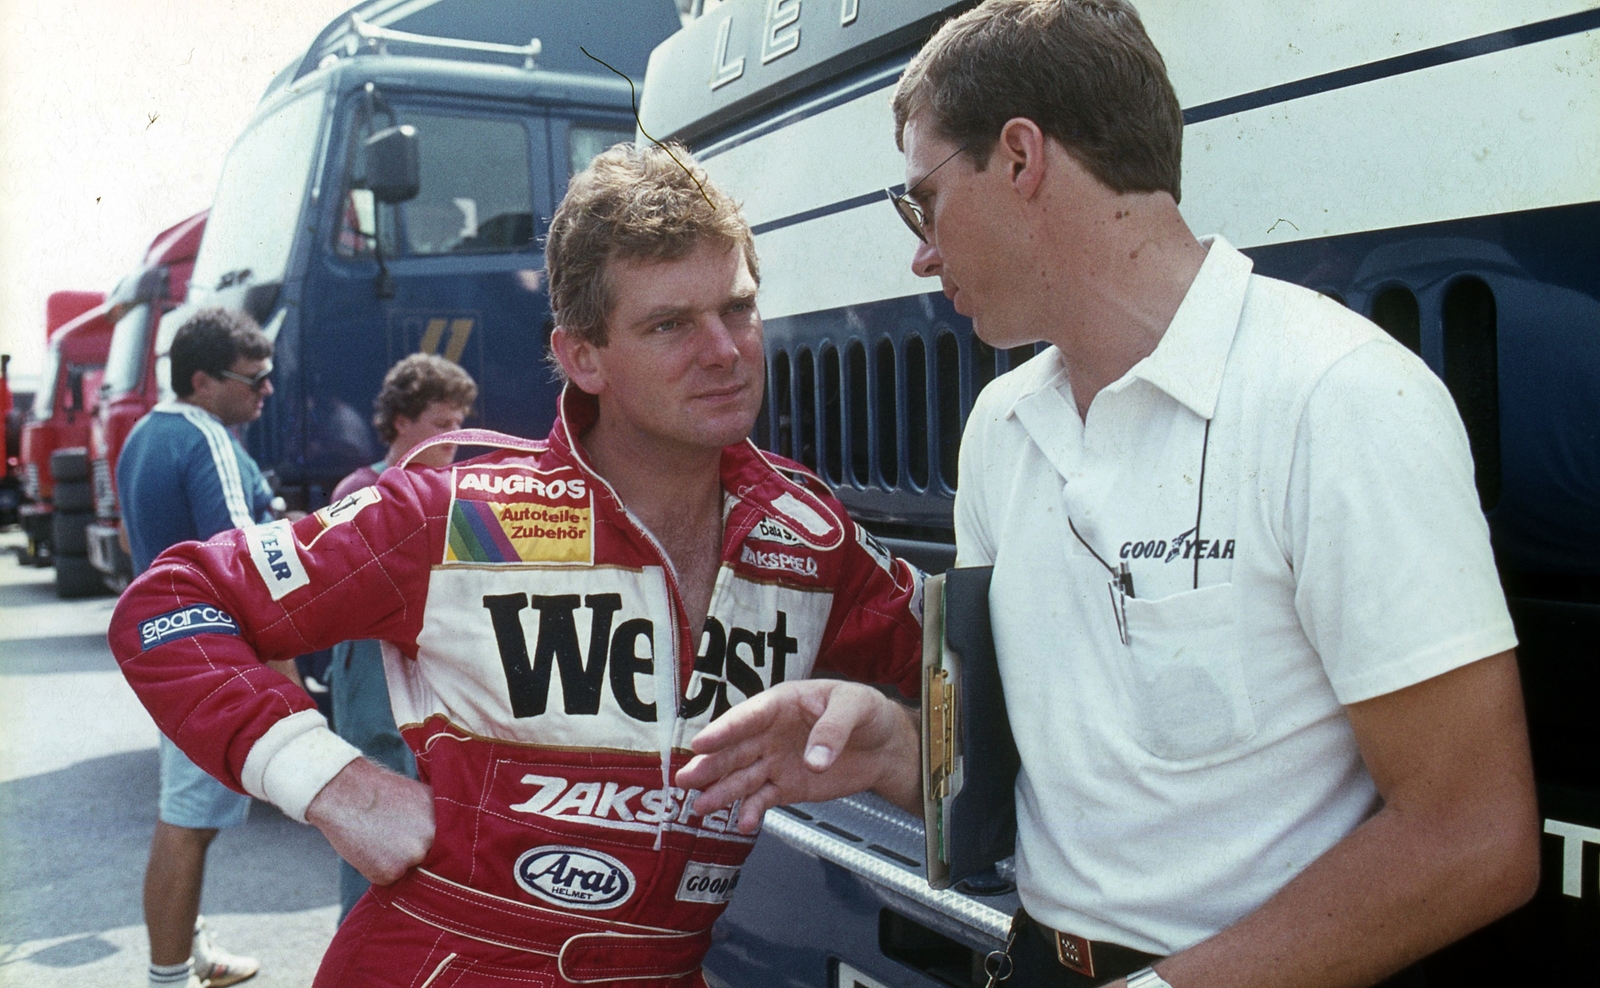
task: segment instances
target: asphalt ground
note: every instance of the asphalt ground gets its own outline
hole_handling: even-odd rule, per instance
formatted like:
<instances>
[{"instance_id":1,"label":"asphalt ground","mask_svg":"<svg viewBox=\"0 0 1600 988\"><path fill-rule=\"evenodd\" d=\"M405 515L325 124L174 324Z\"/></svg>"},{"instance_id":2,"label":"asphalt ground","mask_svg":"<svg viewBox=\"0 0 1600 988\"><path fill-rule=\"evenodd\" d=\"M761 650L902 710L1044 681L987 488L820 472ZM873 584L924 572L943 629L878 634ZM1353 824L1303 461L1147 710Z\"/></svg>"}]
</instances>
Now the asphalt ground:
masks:
<instances>
[{"instance_id":1,"label":"asphalt ground","mask_svg":"<svg viewBox=\"0 0 1600 988\"><path fill-rule=\"evenodd\" d=\"M157 730L117 670L104 638L115 598L60 602L54 593L53 570L20 566L11 548L23 544L18 533L0 533L0 986L24 988L106 988L147 985L148 944L142 917L142 882L155 821L158 787ZM290 821L273 806L256 801L244 826L220 832L209 853L201 910L218 941L231 951L260 957L263 971L245 985L255 988L302 988L309 985L338 918L337 857L316 829Z\"/></svg>"}]
</instances>

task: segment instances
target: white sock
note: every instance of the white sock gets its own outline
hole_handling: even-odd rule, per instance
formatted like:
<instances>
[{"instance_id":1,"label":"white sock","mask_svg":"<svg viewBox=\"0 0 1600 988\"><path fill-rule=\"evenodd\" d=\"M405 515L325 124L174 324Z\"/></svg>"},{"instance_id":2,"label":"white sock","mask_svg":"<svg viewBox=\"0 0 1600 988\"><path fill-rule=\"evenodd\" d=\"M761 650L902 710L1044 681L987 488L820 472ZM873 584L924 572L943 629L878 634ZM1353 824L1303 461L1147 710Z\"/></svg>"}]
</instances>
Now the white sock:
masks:
<instances>
[{"instance_id":1,"label":"white sock","mask_svg":"<svg viewBox=\"0 0 1600 988\"><path fill-rule=\"evenodd\" d=\"M174 985L183 986L187 984L193 969L193 962L192 958L180 964L165 966L152 963L149 967L149 983L152 988L167 988Z\"/></svg>"}]
</instances>

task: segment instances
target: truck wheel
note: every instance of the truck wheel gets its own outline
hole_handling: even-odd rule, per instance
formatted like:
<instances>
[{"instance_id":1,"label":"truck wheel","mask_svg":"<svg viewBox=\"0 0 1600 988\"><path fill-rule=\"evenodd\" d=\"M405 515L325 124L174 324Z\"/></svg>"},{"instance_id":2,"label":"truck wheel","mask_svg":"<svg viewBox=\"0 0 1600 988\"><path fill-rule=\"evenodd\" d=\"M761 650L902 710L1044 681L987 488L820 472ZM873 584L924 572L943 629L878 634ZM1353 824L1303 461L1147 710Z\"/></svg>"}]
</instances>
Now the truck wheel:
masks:
<instances>
[{"instance_id":1,"label":"truck wheel","mask_svg":"<svg viewBox=\"0 0 1600 988\"><path fill-rule=\"evenodd\" d=\"M87 449L83 447L71 447L54 450L50 458L50 468L53 477L58 484L63 481L81 481L88 480L90 476L90 469Z\"/></svg>"},{"instance_id":2,"label":"truck wheel","mask_svg":"<svg viewBox=\"0 0 1600 988\"><path fill-rule=\"evenodd\" d=\"M53 542L56 552L61 556L88 556L87 527L94 519L93 512L65 511L59 509L53 516Z\"/></svg>"},{"instance_id":3,"label":"truck wheel","mask_svg":"<svg viewBox=\"0 0 1600 988\"><path fill-rule=\"evenodd\" d=\"M66 599L96 596L109 592L102 576L85 556L58 555L55 560L56 584L58 597Z\"/></svg>"},{"instance_id":4,"label":"truck wheel","mask_svg":"<svg viewBox=\"0 0 1600 988\"><path fill-rule=\"evenodd\" d=\"M71 481L59 481L55 486L54 501L57 511L74 512L93 511L94 506L92 484L85 480L75 480Z\"/></svg>"}]
</instances>

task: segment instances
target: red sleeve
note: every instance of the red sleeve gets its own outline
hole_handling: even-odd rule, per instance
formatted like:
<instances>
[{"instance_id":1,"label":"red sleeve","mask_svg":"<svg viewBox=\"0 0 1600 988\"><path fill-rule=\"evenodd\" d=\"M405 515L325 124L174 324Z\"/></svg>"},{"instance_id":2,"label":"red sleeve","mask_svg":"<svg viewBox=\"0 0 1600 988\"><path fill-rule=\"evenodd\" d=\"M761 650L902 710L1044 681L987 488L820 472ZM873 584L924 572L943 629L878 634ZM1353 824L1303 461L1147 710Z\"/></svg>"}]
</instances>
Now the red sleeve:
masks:
<instances>
[{"instance_id":1,"label":"red sleeve","mask_svg":"<svg viewBox=\"0 0 1600 988\"><path fill-rule=\"evenodd\" d=\"M208 541L182 543L167 550L124 592L113 614L108 640L125 676L162 731L204 770L241 792L251 788L241 781L252 747L280 720L315 709L309 697L261 662L286 659L351 639L378 637L414 655L432 562L442 551L449 472L391 470L376 484L291 525L284 521L223 532Z\"/></svg>"},{"instance_id":2,"label":"red sleeve","mask_svg":"<svg viewBox=\"0 0 1600 988\"><path fill-rule=\"evenodd\" d=\"M905 560L892 556L884 546L851 518L830 492L812 490L825 499L847 529L838 584L816 669L836 672L862 682L894 684L907 699L919 698L922 640L923 573Z\"/></svg>"}]
</instances>

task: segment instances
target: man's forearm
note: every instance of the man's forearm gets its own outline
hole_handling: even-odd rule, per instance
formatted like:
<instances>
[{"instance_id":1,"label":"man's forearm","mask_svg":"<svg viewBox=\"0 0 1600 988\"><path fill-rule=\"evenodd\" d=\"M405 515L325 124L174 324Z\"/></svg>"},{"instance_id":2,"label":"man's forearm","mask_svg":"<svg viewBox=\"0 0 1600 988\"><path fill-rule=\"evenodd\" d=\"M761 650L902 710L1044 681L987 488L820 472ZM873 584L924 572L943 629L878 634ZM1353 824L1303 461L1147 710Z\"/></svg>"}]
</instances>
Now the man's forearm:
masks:
<instances>
[{"instance_id":1,"label":"man's forearm","mask_svg":"<svg viewBox=\"0 0 1600 988\"><path fill-rule=\"evenodd\" d=\"M882 755L880 779L871 787L874 791L896 805L918 816L923 814L923 801L920 744L921 740L920 712L915 708L885 699L904 713L904 724L895 733Z\"/></svg>"},{"instance_id":2,"label":"man's forearm","mask_svg":"<svg viewBox=\"0 0 1600 988\"><path fill-rule=\"evenodd\" d=\"M1401 811L1387 807L1323 856L1252 915L1210 939L1155 966L1175 988L1222 986L1325 988L1370 985L1520 905L1531 893L1524 841L1513 821L1496 825L1484 818L1506 814L1478 814L1475 821L1443 821L1413 818Z\"/></svg>"}]
</instances>

